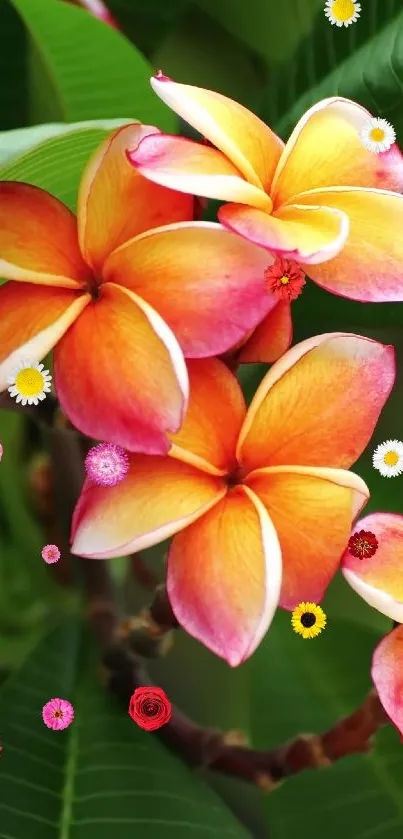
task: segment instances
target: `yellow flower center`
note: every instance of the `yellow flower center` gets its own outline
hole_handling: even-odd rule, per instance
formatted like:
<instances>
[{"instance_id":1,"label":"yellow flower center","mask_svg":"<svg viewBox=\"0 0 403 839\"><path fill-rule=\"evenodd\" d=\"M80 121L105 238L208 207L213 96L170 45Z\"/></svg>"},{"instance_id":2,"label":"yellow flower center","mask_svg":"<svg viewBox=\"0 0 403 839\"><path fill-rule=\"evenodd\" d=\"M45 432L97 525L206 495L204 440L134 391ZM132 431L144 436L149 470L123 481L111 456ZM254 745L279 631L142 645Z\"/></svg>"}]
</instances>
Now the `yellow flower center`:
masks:
<instances>
[{"instance_id":1,"label":"yellow flower center","mask_svg":"<svg viewBox=\"0 0 403 839\"><path fill-rule=\"evenodd\" d=\"M335 0L332 6L331 10L334 17L337 21L344 22L349 20L353 16L355 12L355 8L353 0Z\"/></svg>"},{"instance_id":2,"label":"yellow flower center","mask_svg":"<svg viewBox=\"0 0 403 839\"><path fill-rule=\"evenodd\" d=\"M42 391L44 384L44 378L41 372L35 368L31 367L21 370L16 376L15 385L22 397L33 397Z\"/></svg>"},{"instance_id":3,"label":"yellow flower center","mask_svg":"<svg viewBox=\"0 0 403 839\"><path fill-rule=\"evenodd\" d=\"M289 276L285 275L283 275L278 281L284 285L288 284L290 281L290 280Z\"/></svg>"},{"instance_id":4,"label":"yellow flower center","mask_svg":"<svg viewBox=\"0 0 403 839\"><path fill-rule=\"evenodd\" d=\"M378 127L376 127L371 130L370 135L371 139L376 142L382 142L385 138L385 134L384 130Z\"/></svg>"},{"instance_id":5,"label":"yellow flower center","mask_svg":"<svg viewBox=\"0 0 403 839\"><path fill-rule=\"evenodd\" d=\"M384 459L385 464L388 465L393 466L397 464L398 460L398 456L395 451L390 451L385 454Z\"/></svg>"}]
</instances>

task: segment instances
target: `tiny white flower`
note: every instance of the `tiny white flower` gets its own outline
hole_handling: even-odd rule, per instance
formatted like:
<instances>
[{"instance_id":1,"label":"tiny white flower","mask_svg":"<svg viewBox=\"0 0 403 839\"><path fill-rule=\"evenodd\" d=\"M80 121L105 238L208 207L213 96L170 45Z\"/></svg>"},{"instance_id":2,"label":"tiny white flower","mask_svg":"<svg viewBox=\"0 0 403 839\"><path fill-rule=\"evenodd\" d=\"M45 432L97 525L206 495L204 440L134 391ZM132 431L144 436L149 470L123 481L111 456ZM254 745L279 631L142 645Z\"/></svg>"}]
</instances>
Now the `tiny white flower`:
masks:
<instances>
[{"instance_id":1,"label":"tiny white flower","mask_svg":"<svg viewBox=\"0 0 403 839\"><path fill-rule=\"evenodd\" d=\"M20 362L13 375L8 377L7 381L10 385L8 391L13 398L24 406L29 405L38 405L38 403L46 398L46 394L51 391L51 376L48 370L44 370L44 365L27 360L24 360Z\"/></svg>"},{"instance_id":2,"label":"tiny white flower","mask_svg":"<svg viewBox=\"0 0 403 839\"><path fill-rule=\"evenodd\" d=\"M399 475L403 472L403 442L396 440L389 440L377 446L374 451L372 460L374 468L378 470L383 477L395 477Z\"/></svg>"},{"instance_id":3,"label":"tiny white flower","mask_svg":"<svg viewBox=\"0 0 403 839\"><path fill-rule=\"evenodd\" d=\"M360 138L363 144L370 152L381 153L389 150L396 140L396 133L394 128L387 120L379 118L372 118L365 122L360 131Z\"/></svg>"},{"instance_id":4,"label":"tiny white flower","mask_svg":"<svg viewBox=\"0 0 403 839\"><path fill-rule=\"evenodd\" d=\"M359 19L361 10L361 4L352 0L327 0L325 8L325 14L332 24L338 27L347 27Z\"/></svg>"}]
</instances>

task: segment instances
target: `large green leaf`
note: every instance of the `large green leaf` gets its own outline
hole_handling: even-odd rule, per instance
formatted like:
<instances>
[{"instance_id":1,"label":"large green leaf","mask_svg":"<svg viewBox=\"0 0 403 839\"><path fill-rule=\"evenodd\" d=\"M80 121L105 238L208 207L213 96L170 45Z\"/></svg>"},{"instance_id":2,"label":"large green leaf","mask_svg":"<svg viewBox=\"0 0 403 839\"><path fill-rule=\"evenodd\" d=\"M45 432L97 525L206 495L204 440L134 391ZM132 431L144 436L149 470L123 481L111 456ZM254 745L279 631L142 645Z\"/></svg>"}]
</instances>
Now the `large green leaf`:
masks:
<instances>
[{"instance_id":1,"label":"large green leaf","mask_svg":"<svg viewBox=\"0 0 403 839\"><path fill-rule=\"evenodd\" d=\"M142 731L131 720L126 710L111 698L99 681L94 653L88 638L81 642L77 624L70 622L55 630L34 652L19 671L6 681L0 693L1 736L4 748L0 765L0 836L15 839L108 839L115 834L121 839L133 839L134 834L152 839L206 839L211 836L247 839L247 833L208 787L160 744L152 734ZM46 729L41 718L42 705L55 695L73 701L76 719L66 731L56 732Z\"/></svg>"},{"instance_id":2,"label":"large green leaf","mask_svg":"<svg viewBox=\"0 0 403 839\"><path fill-rule=\"evenodd\" d=\"M379 633L356 623L334 618L327 608L328 626L320 636L306 641L292 632L289 614L279 613L266 639L253 659L255 670L253 702L253 722L255 743L261 748L278 745L303 732L321 732L334 725L339 718L352 712L362 701L370 687L370 663L373 650L379 639ZM265 800L271 839L287 839L296 835L313 839L340 839L401 839L403 826L403 756L399 735L391 726L377 734L374 750L365 755L355 755L341 760L330 768L306 772L288 779Z\"/></svg>"},{"instance_id":3,"label":"large green leaf","mask_svg":"<svg viewBox=\"0 0 403 839\"><path fill-rule=\"evenodd\" d=\"M176 122L175 117L152 92L149 81L152 70L148 62L121 33L105 24L78 7L54 0L10 0L27 27L54 92L47 85L45 98L52 99L53 104L46 103L46 119L73 121L112 118L135 118L145 123L156 124L170 132L175 130ZM46 120L37 116L37 122ZM37 82L43 78L39 72Z\"/></svg>"},{"instance_id":4,"label":"large green leaf","mask_svg":"<svg viewBox=\"0 0 403 839\"><path fill-rule=\"evenodd\" d=\"M0 165L3 166L11 161L51 138L75 132L79 130L88 128L93 129L101 129L109 132L128 122L130 120L112 120L85 121L74 123L49 123L23 128L0 132Z\"/></svg>"}]
</instances>

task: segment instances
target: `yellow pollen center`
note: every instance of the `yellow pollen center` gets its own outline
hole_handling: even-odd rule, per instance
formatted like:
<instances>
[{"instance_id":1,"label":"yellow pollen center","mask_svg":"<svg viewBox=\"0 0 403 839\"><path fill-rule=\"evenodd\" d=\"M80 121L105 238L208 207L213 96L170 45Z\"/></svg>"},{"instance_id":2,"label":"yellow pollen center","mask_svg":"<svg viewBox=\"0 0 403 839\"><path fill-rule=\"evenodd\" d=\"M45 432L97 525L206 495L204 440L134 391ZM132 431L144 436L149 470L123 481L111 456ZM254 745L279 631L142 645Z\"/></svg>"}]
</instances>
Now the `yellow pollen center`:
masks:
<instances>
[{"instance_id":1,"label":"yellow pollen center","mask_svg":"<svg viewBox=\"0 0 403 839\"><path fill-rule=\"evenodd\" d=\"M44 378L41 372L34 368L25 368L16 374L15 385L22 397L33 397L42 391L44 384Z\"/></svg>"},{"instance_id":2,"label":"yellow pollen center","mask_svg":"<svg viewBox=\"0 0 403 839\"><path fill-rule=\"evenodd\" d=\"M280 278L279 282L284 285L288 284L290 281L290 280L289 276L285 275L284 275Z\"/></svg>"},{"instance_id":3,"label":"yellow pollen center","mask_svg":"<svg viewBox=\"0 0 403 839\"><path fill-rule=\"evenodd\" d=\"M398 460L398 456L395 451L390 451L385 454L384 459L385 464L388 465L393 466L397 464Z\"/></svg>"},{"instance_id":4,"label":"yellow pollen center","mask_svg":"<svg viewBox=\"0 0 403 839\"><path fill-rule=\"evenodd\" d=\"M354 15L355 9L354 5L353 0L335 0L331 8L332 13L335 19L341 22L347 21Z\"/></svg>"},{"instance_id":5,"label":"yellow pollen center","mask_svg":"<svg viewBox=\"0 0 403 839\"><path fill-rule=\"evenodd\" d=\"M370 135L371 139L376 142L382 142L385 138L385 134L384 130L378 127L376 127L371 130Z\"/></svg>"}]
</instances>

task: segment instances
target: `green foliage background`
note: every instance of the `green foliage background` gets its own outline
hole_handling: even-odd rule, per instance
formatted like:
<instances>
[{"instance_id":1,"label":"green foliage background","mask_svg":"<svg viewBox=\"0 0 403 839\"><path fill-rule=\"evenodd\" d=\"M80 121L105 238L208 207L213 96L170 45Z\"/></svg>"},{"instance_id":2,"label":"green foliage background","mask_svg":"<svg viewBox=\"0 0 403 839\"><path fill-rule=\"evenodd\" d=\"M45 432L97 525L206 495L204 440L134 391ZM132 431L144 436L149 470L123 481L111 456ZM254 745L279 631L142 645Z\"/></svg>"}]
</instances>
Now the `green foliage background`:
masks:
<instances>
[{"instance_id":1,"label":"green foliage background","mask_svg":"<svg viewBox=\"0 0 403 839\"><path fill-rule=\"evenodd\" d=\"M0 728L4 750L0 765L0 839L127 839L136 836L158 839L206 839L215 837L287 839L296 833L302 839L401 839L403 824L403 751L398 735L391 727L378 735L374 753L347 759L330 769L294 777L267 798L245 785L189 771L152 736L139 730L98 684L95 653L80 620L81 607L76 596L57 583L39 556L44 537L31 510L27 489L27 462L42 442L32 424L19 416L1 413L0 438L4 448L0 479ZM337 93L355 99L393 123L403 144L403 12L400 0L363 0L360 20L348 29L332 28L323 13L324 0L136 0L110 0L109 5L125 36L62 0L0 0L0 178L24 180L44 187L74 208L80 174L89 154L114 125L135 118L173 133L185 129L152 93L147 80L157 67L181 81L214 88L257 110L284 138L304 111L317 100ZM243 729L257 748L270 747L303 731L320 731L356 707L368 690L371 653L389 623L363 603L337 578L324 601L329 627L318 640L307 644L291 633L288 614L279 613L265 641L251 661L234 672L191 639L180 635L172 653L152 669L156 680L182 708L204 725ZM402 438L403 344L403 304L362 304L331 296L310 282L294 306L295 341L326 330L354 331L396 345L399 378L371 442L355 469L370 485L372 496L367 509L403 512L403 479L384 480L371 468L372 447L386 438ZM55 694L74 701L77 721L58 736L44 728L40 713L43 703ZM250 396L266 368L260 364L241 371L246 394ZM163 577L162 550L152 549L148 560ZM141 605L142 594L131 590L128 605L133 609ZM117 576L125 573L125 561L111 561Z\"/></svg>"}]
</instances>

